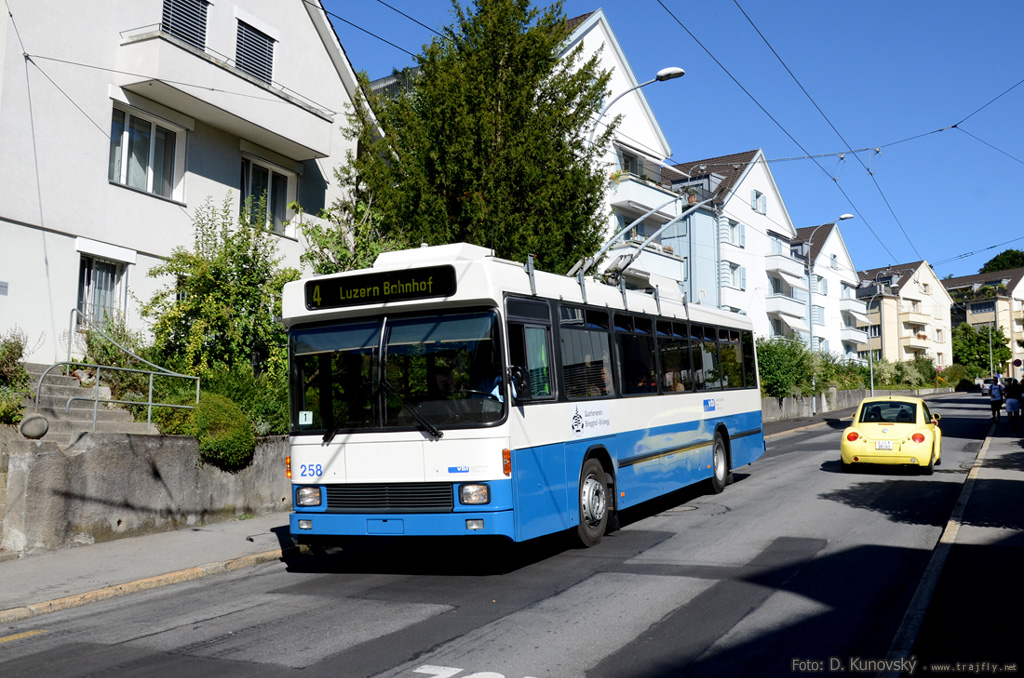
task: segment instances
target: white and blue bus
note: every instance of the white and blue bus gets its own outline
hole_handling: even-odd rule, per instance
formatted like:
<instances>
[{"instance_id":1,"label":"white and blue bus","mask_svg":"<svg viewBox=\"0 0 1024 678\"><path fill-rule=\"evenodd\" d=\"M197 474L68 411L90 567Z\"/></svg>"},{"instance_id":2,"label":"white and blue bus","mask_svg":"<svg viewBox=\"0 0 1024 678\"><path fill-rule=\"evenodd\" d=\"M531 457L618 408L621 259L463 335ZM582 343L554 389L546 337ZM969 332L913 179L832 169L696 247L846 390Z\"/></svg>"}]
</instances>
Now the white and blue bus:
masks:
<instances>
[{"instance_id":1,"label":"white and blue bus","mask_svg":"<svg viewBox=\"0 0 1024 678\"><path fill-rule=\"evenodd\" d=\"M384 253L370 269L300 280L284 286L283 314L289 333L291 419L289 471L293 486L292 534L298 538L350 535L501 535L516 542L571 529L587 547L599 543L616 512L698 482L722 492L733 469L753 462L765 451L754 341L748 318L683 302L675 282L636 289L551 274L495 257L482 247L457 244Z\"/></svg>"}]
</instances>

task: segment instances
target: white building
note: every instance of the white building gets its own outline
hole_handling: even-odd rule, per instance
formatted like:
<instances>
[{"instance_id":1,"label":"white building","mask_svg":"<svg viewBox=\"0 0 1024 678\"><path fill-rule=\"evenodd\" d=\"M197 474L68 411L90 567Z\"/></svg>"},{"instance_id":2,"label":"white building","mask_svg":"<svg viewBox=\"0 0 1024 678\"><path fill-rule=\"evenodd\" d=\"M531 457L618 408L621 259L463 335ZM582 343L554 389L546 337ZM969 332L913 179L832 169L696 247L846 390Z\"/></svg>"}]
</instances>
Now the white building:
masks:
<instances>
[{"instance_id":1,"label":"white building","mask_svg":"<svg viewBox=\"0 0 1024 678\"><path fill-rule=\"evenodd\" d=\"M694 303L709 304L750 316L758 337L792 336L794 332L806 332L806 305L798 295L806 290L803 262L792 256L790 243L796 233L781 194L761 150L756 150L676 164L675 172L689 177L672 182L675 189L698 186L698 198L711 195L714 201L686 219L684 233L677 246L685 249L691 264L686 286L688 298Z\"/></svg>"},{"instance_id":2,"label":"white building","mask_svg":"<svg viewBox=\"0 0 1024 678\"><path fill-rule=\"evenodd\" d=\"M681 213L683 201L662 177L664 158L671 156L671 149L642 89L632 89L656 76L653 72L638 78L631 68L602 10L597 11L569 20L571 33L562 54L566 55L581 44L584 59L600 51L601 69L611 72L606 114L596 122L595 138L605 130L605 126L619 116L620 122L602 160L608 173L609 189L606 195L606 206L611 219L605 234L605 241L655 208L662 207L639 222L618 241L609 253L609 257L635 251L639 244ZM652 272L682 281L687 274L686 254L674 251L670 243L681 227L671 225L668 230L650 244L629 270L639 272ZM648 87L674 87L673 81L651 83Z\"/></svg>"},{"instance_id":3,"label":"white building","mask_svg":"<svg viewBox=\"0 0 1024 678\"><path fill-rule=\"evenodd\" d=\"M860 280L837 224L828 223L822 225L798 229L795 241L797 251L807 270L805 281L810 289L810 326L812 330L808 345L814 350L832 354L840 358L859 361L858 345L866 343L868 319L865 300L856 298Z\"/></svg>"},{"instance_id":4,"label":"white building","mask_svg":"<svg viewBox=\"0 0 1024 678\"><path fill-rule=\"evenodd\" d=\"M284 265L297 266L301 246L293 226L286 226L288 202L296 200L313 215L337 196L332 173L352 144L342 137L343 112L355 89L355 75L318 0L282 3L276 0L155 0L68 2L53 0L1 0L0 35L0 333L16 326L43 343L31 359L37 362L65 360L71 312L123 314L130 327L143 328L137 308L166 282L146 277L147 271L175 248L193 246L192 215L208 198L218 207L228 195L237 207L242 198L267 194L268 220L277 232Z\"/></svg>"}]
</instances>

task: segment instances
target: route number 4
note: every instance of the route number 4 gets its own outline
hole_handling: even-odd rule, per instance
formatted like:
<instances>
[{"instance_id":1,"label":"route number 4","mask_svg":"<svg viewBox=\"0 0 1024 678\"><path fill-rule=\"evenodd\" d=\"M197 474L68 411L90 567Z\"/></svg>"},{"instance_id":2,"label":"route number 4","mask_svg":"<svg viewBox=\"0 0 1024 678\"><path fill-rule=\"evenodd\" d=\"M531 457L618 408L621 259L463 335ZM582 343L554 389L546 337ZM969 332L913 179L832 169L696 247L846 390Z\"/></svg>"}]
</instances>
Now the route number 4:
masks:
<instances>
[{"instance_id":1,"label":"route number 4","mask_svg":"<svg viewBox=\"0 0 1024 678\"><path fill-rule=\"evenodd\" d=\"M414 673L428 675L437 678L451 678L461 673L463 669L458 668L424 665L413 670ZM460 678L506 678L503 674L492 672L479 672L464 676Z\"/></svg>"}]
</instances>

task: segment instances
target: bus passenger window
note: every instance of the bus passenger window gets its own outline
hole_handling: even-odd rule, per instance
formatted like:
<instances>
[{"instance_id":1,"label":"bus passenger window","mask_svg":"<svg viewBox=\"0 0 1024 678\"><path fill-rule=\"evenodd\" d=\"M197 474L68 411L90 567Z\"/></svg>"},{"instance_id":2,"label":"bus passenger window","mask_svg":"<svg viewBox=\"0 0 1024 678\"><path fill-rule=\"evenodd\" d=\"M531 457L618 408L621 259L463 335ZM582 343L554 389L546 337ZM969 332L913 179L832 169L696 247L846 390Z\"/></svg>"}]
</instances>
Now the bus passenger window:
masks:
<instances>
[{"instance_id":1,"label":"bus passenger window","mask_svg":"<svg viewBox=\"0 0 1024 678\"><path fill-rule=\"evenodd\" d=\"M510 366L522 368L530 389L528 394L519 394L521 399L540 399L553 397L550 366L550 330L546 327L529 326L518 323L509 323L508 328L510 355Z\"/></svg>"},{"instance_id":2,"label":"bus passenger window","mask_svg":"<svg viewBox=\"0 0 1024 678\"><path fill-rule=\"evenodd\" d=\"M687 329L685 323L675 323L659 322L658 349L663 373L662 382L662 387L665 392L681 392L693 390L691 366L690 347L687 337Z\"/></svg>"}]
</instances>

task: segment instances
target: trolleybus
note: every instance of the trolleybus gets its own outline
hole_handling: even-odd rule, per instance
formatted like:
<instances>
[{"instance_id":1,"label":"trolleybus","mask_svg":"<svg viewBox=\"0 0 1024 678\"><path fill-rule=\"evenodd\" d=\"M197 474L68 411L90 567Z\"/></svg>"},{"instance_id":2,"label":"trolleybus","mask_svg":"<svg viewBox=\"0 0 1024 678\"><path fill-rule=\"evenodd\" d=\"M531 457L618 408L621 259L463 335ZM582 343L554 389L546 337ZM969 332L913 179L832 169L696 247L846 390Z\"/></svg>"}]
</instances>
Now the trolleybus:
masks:
<instances>
[{"instance_id":1,"label":"trolleybus","mask_svg":"<svg viewBox=\"0 0 1024 678\"><path fill-rule=\"evenodd\" d=\"M753 462L765 451L751 322L741 315L686 303L674 281L641 280L636 289L534 271L532 266L496 258L486 249L464 243L384 253L371 268L291 282L284 289L283 316L289 332L291 422L289 468L293 491L290 530L299 539L348 535L501 535L516 542L571 529L585 546L597 545L619 511L700 481L721 493L733 469Z\"/></svg>"}]
</instances>

